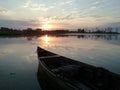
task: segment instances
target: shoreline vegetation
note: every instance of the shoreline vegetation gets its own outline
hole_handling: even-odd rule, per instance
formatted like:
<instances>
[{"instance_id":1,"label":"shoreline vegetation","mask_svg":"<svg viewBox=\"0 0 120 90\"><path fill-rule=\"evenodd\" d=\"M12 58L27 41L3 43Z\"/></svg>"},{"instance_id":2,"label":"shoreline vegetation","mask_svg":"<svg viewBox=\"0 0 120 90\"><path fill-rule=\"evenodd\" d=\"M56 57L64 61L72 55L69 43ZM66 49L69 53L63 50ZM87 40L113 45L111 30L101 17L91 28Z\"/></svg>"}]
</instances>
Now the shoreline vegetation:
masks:
<instances>
[{"instance_id":1,"label":"shoreline vegetation","mask_svg":"<svg viewBox=\"0 0 120 90\"><path fill-rule=\"evenodd\" d=\"M50 30L52 31L48 30L43 30L39 28L35 29L30 28L24 29L22 30L9 28L5 27L1 27L0 30L0 36L36 36L34 35L38 36L46 34L50 35L48 34L52 35L61 34L67 34L65 33L69 34L73 33L82 34L120 34L118 31L118 28L112 28L110 27L106 28L102 28L88 29L90 30L86 29L80 29L82 28L75 30L77 31L63 30Z\"/></svg>"}]
</instances>

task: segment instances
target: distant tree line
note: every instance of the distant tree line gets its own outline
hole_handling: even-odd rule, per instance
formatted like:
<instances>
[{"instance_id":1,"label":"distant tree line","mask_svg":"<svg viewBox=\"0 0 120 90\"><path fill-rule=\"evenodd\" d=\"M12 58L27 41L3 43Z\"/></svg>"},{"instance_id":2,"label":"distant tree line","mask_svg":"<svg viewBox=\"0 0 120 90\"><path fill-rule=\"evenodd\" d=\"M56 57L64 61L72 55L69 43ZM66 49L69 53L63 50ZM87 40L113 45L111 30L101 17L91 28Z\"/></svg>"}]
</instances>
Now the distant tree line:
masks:
<instances>
[{"instance_id":1,"label":"distant tree line","mask_svg":"<svg viewBox=\"0 0 120 90\"><path fill-rule=\"evenodd\" d=\"M61 34L70 33L70 31L68 30L54 30L50 31L42 31L44 35L45 34Z\"/></svg>"},{"instance_id":2,"label":"distant tree line","mask_svg":"<svg viewBox=\"0 0 120 90\"><path fill-rule=\"evenodd\" d=\"M105 34L118 34L119 32L118 33L118 28L106 27L108 28L96 28L91 30L89 29L78 29L78 31L76 32L81 33L92 33Z\"/></svg>"},{"instance_id":3,"label":"distant tree line","mask_svg":"<svg viewBox=\"0 0 120 90\"><path fill-rule=\"evenodd\" d=\"M5 27L1 27L0 30L0 35L22 35L20 36L29 35L37 35L41 34L42 30L43 29L38 29L40 28L36 29L29 28L21 30L17 29L14 29L10 28L12 29Z\"/></svg>"},{"instance_id":4,"label":"distant tree line","mask_svg":"<svg viewBox=\"0 0 120 90\"><path fill-rule=\"evenodd\" d=\"M82 29L80 28L75 31L63 30L57 30L47 31L46 29L46 31L39 28L35 29L30 28L24 29L22 30L9 28L5 27L1 27L0 30L0 35L10 35L8 36L12 35L10 36L14 35L27 36L32 35L36 35L51 34L57 34L72 33L81 33L96 34L118 34L119 32L118 33L118 28L110 28L112 27L105 28L101 28L87 29L82 28L84 29Z\"/></svg>"}]
</instances>

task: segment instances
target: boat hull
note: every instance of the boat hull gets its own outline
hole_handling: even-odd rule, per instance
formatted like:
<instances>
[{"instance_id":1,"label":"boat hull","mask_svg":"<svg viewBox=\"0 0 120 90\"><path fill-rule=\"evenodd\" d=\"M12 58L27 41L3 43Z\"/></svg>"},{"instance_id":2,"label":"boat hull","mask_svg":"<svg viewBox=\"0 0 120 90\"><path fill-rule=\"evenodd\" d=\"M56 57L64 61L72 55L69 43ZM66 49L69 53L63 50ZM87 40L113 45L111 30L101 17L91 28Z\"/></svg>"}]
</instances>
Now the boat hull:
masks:
<instances>
[{"instance_id":1,"label":"boat hull","mask_svg":"<svg viewBox=\"0 0 120 90\"><path fill-rule=\"evenodd\" d=\"M76 88L63 81L58 78L55 77L57 76L55 76L47 70L46 66L45 68L41 61L39 61L39 65L37 74L38 76L38 80L42 89L43 90L80 90Z\"/></svg>"},{"instance_id":2,"label":"boat hull","mask_svg":"<svg viewBox=\"0 0 120 90\"><path fill-rule=\"evenodd\" d=\"M39 62L38 70L37 74L39 83L43 90L120 90L120 75L113 73L103 68L93 66L80 62L74 60L61 56L55 54L51 52L45 50L39 47L38 48L37 50ZM57 74L53 71L57 71L55 70L60 70L62 71L62 75L61 72L58 77ZM60 77L65 77L65 79ZM77 67L80 66L79 68ZM73 68L70 67L75 67ZM67 81L66 79L67 77ZM71 70L68 70L69 69ZM78 69L80 70L77 70Z\"/></svg>"}]
</instances>

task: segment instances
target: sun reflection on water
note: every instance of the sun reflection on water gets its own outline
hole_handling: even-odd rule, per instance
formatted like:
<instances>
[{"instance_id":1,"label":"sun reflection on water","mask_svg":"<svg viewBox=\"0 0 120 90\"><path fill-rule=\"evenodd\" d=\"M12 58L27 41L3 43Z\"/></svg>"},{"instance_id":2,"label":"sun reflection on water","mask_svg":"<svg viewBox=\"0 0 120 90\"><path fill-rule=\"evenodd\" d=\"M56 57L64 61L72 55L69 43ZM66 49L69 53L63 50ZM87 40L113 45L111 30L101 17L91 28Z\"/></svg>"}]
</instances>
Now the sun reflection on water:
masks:
<instances>
[{"instance_id":1,"label":"sun reflection on water","mask_svg":"<svg viewBox=\"0 0 120 90\"><path fill-rule=\"evenodd\" d=\"M50 43L50 37L47 36L49 35L45 35L43 38L43 39L45 46L48 46Z\"/></svg>"},{"instance_id":2,"label":"sun reflection on water","mask_svg":"<svg viewBox=\"0 0 120 90\"><path fill-rule=\"evenodd\" d=\"M51 39L47 36L49 35L45 35L44 40L47 44L50 40Z\"/></svg>"}]
</instances>

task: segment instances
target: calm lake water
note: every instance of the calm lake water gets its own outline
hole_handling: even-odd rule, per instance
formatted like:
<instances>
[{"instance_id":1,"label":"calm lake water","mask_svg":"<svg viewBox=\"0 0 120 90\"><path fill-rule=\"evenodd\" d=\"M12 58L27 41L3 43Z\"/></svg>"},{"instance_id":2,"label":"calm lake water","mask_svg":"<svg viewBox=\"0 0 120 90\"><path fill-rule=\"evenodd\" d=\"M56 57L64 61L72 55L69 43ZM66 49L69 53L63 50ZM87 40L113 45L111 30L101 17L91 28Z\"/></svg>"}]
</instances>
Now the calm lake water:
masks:
<instances>
[{"instance_id":1,"label":"calm lake water","mask_svg":"<svg viewBox=\"0 0 120 90\"><path fill-rule=\"evenodd\" d=\"M120 74L120 35L86 35L74 34L71 34L67 35L51 36L31 37L0 37L0 90L41 90L39 84L37 80L37 76L38 62L36 51L38 45L39 46L45 49L61 55L70 58L99 67L103 67L113 72Z\"/></svg>"}]
</instances>

